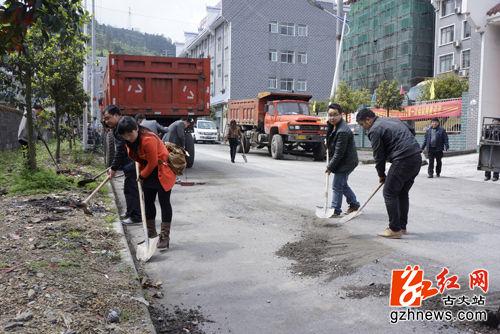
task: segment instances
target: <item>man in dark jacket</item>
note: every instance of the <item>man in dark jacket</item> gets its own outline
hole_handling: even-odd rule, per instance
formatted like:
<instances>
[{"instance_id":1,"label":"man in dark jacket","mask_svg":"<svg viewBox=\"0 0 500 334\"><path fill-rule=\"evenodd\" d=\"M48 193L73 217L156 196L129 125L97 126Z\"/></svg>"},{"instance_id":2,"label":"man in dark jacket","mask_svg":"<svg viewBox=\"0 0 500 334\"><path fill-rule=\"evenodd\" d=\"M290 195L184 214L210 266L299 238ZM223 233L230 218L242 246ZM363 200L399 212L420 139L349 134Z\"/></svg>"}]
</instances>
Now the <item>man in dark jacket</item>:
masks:
<instances>
[{"instance_id":1,"label":"man in dark jacket","mask_svg":"<svg viewBox=\"0 0 500 334\"><path fill-rule=\"evenodd\" d=\"M334 178L332 186L333 191L332 202L332 208L334 208L334 217L339 217L342 211L341 209L343 196L345 196L349 207L346 214L359 210L360 205L354 193L347 183L349 175L355 168L358 164L358 159L357 152L352 132L347 123L343 120L342 115L343 115L341 106L335 103L331 103L328 109L328 122L327 145L330 157L325 173L334 173Z\"/></svg>"},{"instance_id":2,"label":"man in dark jacket","mask_svg":"<svg viewBox=\"0 0 500 334\"><path fill-rule=\"evenodd\" d=\"M428 178L433 178L434 168L434 158L436 161L436 176L440 177L442 165L443 150L448 151L449 147L448 136L445 130L439 126L439 122L438 118L433 118L431 121L431 127L426 132L422 146L422 150L427 150L428 154L429 161L428 170Z\"/></svg>"},{"instance_id":3,"label":"man in dark jacket","mask_svg":"<svg viewBox=\"0 0 500 334\"><path fill-rule=\"evenodd\" d=\"M155 120L147 120L145 115L143 114L136 114L135 116L135 120L136 120L138 124L150 130L160 136L160 137L167 132L168 132L168 128L164 127Z\"/></svg>"},{"instance_id":4,"label":"man in dark jacket","mask_svg":"<svg viewBox=\"0 0 500 334\"><path fill-rule=\"evenodd\" d=\"M398 119L390 118L380 118L375 115L372 110L365 108L358 112L356 120L368 133L372 148L380 183L384 183L383 193L386 207L389 218L389 225L384 232L377 234L380 236L390 238L399 238L406 233L406 228L408 220L409 202L408 194L420 169L422 160L420 147L414 136L408 127L403 122ZM387 160L392 163L387 175L385 172L385 166Z\"/></svg>"},{"instance_id":5,"label":"man in dark jacket","mask_svg":"<svg viewBox=\"0 0 500 334\"><path fill-rule=\"evenodd\" d=\"M108 174L113 177L118 169L123 169L125 178L124 183L124 193L127 207L125 216L123 218L122 223L126 225L140 223L142 219L139 203L139 198L136 171L134 162L129 158L123 137L118 134L117 129L117 125L121 117L121 111L116 105L108 105L103 112L103 119L107 126L113 131L115 146L115 154Z\"/></svg>"},{"instance_id":6,"label":"man in dark jacket","mask_svg":"<svg viewBox=\"0 0 500 334\"><path fill-rule=\"evenodd\" d=\"M168 131L164 136L162 140L165 142L170 142L175 144L181 147L185 147L185 129L193 123L193 119L189 117L183 117L182 119L174 122L168 127Z\"/></svg>"}]
</instances>

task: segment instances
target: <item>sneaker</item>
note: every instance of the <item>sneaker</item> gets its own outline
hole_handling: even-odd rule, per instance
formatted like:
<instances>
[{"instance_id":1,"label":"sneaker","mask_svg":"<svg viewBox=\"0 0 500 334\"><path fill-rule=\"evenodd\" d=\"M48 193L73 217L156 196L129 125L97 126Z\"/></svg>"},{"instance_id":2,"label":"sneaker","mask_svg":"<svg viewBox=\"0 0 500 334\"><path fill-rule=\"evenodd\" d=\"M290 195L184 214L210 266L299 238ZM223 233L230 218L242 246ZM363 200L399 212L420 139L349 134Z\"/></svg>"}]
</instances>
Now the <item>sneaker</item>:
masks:
<instances>
[{"instance_id":1,"label":"sneaker","mask_svg":"<svg viewBox=\"0 0 500 334\"><path fill-rule=\"evenodd\" d=\"M129 217L123 220L121 220L121 223L124 225L136 225L141 223L141 221L135 221L133 220Z\"/></svg>"},{"instance_id":2,"label":"sneaker","mask_svg":"<svg viewBox=\"0 0 500 334\"><path fill-rule=\"evenodd\" d=\"M120 220L124 220L130 217L126 214L122 214L121 216L120 214Z\"/></svg>"},{"instance_id":3,"label":"sneaker","mask_svg":"<svg viewBox=\"0 0 500 334\"><path fill-rule=\"evenodd\" d=\"M356 211L361 207L357 205L350 205L347 211L346 210L346 215Z\"/></svg>"},{"instance_id":4,"label":"sneaker","mask_svg":"<svg viewBox=\"0 0 500 334\"><path fill-rule=\"evenodd\" d=\"M497 177L493 177L492 180L494 182L498 181L499 178Z\"/></svg>"},{"instance_id":5,"label":"sneaker","mask_svg":"<svg viewBox=\"0 0 500 334\"><path fill-rule=\"evenodd\" d=\"M436 174L436 175L439 179L440 175L440 174Z\"/></svg>"},{"instance_id":6,"label":"sneaker","mask_svg":"<svg viewBox=\"0 0 500 334\"><path fill-rule=\"evenodd\" d=\"M490 177L486 177L485 176L484 181L489 181L490 179Z\"/></svg>"},{"instance_id":7,"label":"sneaker","mask_svg":"<svg viewBox=\"0 0 500 334\"><path fill-rule=\"evenodd\" d=\"M333 218L339 218L341 216L341 212L335 211L332 217Z\"/></svg>"},{"instance_id":8,"label":"sneaker","mask_svg":"<svg viewBox=\"0 0 500 334\"><path fill-rule=\"evenodd\" d=\"M431 178L433 178L433 176L434 175L430 174L426 177Z\"/></svg>"},{"instance_id":9,"label":"sneaker","mask_svg":"<svg viewBox=\"0 0 500 334\"><path fill-rule=\"evenodd\" d=\"M392 239L400 239L403 233L402 231L395 232L388 227L387 227L385 231L377 234L379 236Z\"/></svg>"},{"instance_id":10,"label":"sneaker","mask_svg":"<svg viewBox=\"0 0 500 334\"><path fill-rule=\"evenodd\" d=\"M402 235L406 235L407 234L407 230L405 229L401 229L401 231Z\"/></svg>"}]
</instances>

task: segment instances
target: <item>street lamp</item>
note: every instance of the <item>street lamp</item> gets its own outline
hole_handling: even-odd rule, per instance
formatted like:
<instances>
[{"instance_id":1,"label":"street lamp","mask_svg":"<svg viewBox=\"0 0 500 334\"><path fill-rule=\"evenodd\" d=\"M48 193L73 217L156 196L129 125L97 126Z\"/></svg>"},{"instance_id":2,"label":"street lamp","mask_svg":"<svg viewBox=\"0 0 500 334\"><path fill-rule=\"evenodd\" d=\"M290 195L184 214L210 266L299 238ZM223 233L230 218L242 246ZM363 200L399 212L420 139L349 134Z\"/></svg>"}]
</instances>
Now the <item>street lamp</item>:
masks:
<instances>
[{"instance_id":1,"label":"street lamp","mask_svg":"<svg viewBox=\"0 0 500 334\"><path fill-rule=\"evenodd\" d=\"M309 4L323 11L332 16L336 19L342 22L342 30L337 52L336 63L334 75L331 92L330 96L334 98L335 91L338 84L337 82L338 78L338 71L340 63L340 59L342 54L342 49L344 34L345 26L347 26L347 33L344 35L348 35L350 31L350 27L349 27L346 13L344 13L344 17L342 18L339 16L334 14L326 9L316 0L307 0ZM337 6L343 5L342 1L338 1Z\"/></svg>"}]
</instances>

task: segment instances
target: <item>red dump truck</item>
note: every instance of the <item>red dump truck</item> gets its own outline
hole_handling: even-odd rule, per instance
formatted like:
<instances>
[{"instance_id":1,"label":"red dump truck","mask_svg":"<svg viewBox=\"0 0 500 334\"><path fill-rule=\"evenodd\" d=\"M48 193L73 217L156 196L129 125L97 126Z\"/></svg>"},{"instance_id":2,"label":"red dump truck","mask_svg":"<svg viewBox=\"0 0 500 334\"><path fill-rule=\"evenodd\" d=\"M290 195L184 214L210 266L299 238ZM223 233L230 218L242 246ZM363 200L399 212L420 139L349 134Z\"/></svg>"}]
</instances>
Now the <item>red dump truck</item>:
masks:
<instances>
[{"instance_id":1,"label":"red dump truck","mask_svg":"<svg viewBox=\"0 0 500 334\"><path fill-rule=\"evenodd\" d=\"M139 113L145 114L148 119L153 119L166 126L184 116L191 116L195 119L202 116L209 116L210 98L210 62L209 58L201 59L195 59L164 57L121 55L110 54L107 60L107 64L103 80L103 103L104 107L111 104L118 105L123 115L134 116ZM104 140L105 162L109 165L114 155L114 141L112 135L109 131ZM189 168L194 164L194 143L191 133L193 129L186 129L186 148L190 155L187 160Z\"/></svg>"},{"instance_id":2,"label":"red dump truck","mask_svg":"<svg viewBox=\"0 0 500 334\"><path fill-rule=\"evenodd\" d=\"M270 154L275 159L282 159L284 153L290 153L294 151L312 152L315 160L324 160L326 151L323 144L327 130L327 124L321 122L319 118L309 115L309 102L312 96L308 95L264 92L259 94L257 99L239 100L230 101L228 107L228 122L234 119L242 130L243 135L239 151L249 152L250 147L262 148L267 146Z\"/></svg>"}]
</instances>

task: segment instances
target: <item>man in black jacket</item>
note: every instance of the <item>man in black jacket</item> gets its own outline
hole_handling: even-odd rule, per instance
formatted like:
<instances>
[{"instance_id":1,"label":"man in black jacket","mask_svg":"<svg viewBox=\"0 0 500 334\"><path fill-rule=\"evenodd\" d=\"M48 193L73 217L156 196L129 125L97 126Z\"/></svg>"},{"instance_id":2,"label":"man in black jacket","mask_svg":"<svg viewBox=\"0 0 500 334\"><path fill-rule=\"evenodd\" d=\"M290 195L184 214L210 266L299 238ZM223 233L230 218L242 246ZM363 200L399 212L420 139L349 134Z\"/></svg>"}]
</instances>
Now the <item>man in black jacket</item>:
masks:
<instances>
[{"instance_id":1,"label":"man in black jacket","mask_svg":"<svg viewBox=\"0 0 500 334\"><path fill-rule=\"evenodd\" d=\"M436 176L440 177L442 165L443 150L448 151L449 147L448 136L445 130L439 126L439 122L438 118L433 118L431 121L431 127L426 132L422 146L422 150L427 150L428 154L429 161L428 170L428 178L433 178L434 168L434 158L436 161Z\"/></svg>"},{"instance_id":2,"label":"man in black jacket","mask_svg":"<svg viewBox=\"0 0 500 334\"><path fill-rule=\"evenodd\" d=\"M123 169L125 178L124 183L124 193L127 207L125 216L123 218L122 223L126 225L140 223L142 219L139 203L139 198L136 171L134 162L129 158L123 137L118 134L117 129L117 125L121 117L121 111L116 105L110 105L103 110L103 119L107 126L113 131L115 146L115 154L108 174L113 177L118 169Z\"/></svg>"},{"instance_id":3,"label":"man in black jacket","mask_svg":"<svg viewBox=\"0 0 500 334\"><path fill-rule=\"evenodd\" d=\"M420 147L414 136L408 127L403 122L398 119L390 118L380 118L375 115L372 110L366 108L359 111L356 117L356 121L367 131L372 146L374 159L376 163L376 168L379 178L379 182L384 184L383 194L389 218L389 225L384 232L377 234L380 236L390 238L399 238L406 233L406 228L408 220L409 202L409 198L408 194L420 169L422 160ZM385 166L387 160L392 163L387 175L385 172Z\"/></svg>"},{"instance_id":4,"label":"man in black jacket","mask_svg":"<svg viewBox=\"0 0 500 334\"><path fill-rule=\"evenodd\" d=\"M345 196L349 207L346 213L348 214L358 210L360 205L354 193L347 183L349 175L355 168L358 164L358 159L357 152L352 132L347 123L343 120L342 115L343 115L341 106L335 103L331 103L328 108L328 122L327 145L330 157L325 173L334 173L334 178L332 186L333 191L332 202L332 208L334 208L334 217L340 216L343 196Z\"/></svg>"}]
</instances>

